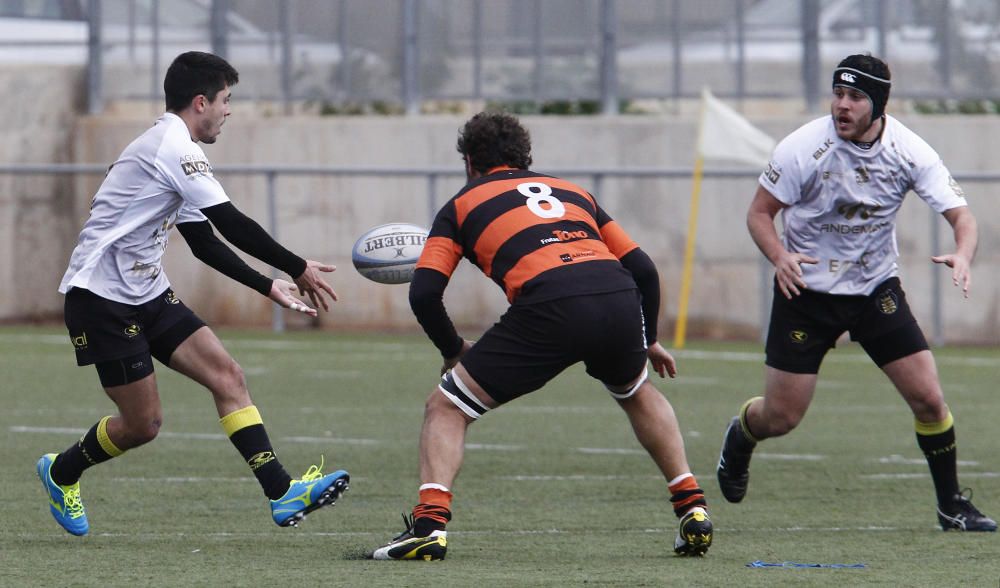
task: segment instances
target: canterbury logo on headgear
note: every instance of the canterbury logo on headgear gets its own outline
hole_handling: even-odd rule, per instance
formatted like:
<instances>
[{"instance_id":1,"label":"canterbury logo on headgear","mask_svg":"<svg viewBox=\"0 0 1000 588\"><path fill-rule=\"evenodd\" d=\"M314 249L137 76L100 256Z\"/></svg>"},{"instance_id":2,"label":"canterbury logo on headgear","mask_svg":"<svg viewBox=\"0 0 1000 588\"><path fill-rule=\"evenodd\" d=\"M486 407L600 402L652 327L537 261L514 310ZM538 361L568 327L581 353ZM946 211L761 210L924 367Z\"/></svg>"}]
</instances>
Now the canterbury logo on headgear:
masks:
<instances>
[{"instance_id":1,"label":"canterbury logo on headgear","mask_svg":"<svg viewBox=\"0 0 1000 588\"><path fill-rule=\"evenodd\" d=\"M841 86L851 88L863 93L869 98L872 104L872 121L876 120L884 114L889 95L891 84L890 80L878 77L857 69L846 67L840 67L834 70L833 81L833 87Z\"/></svg>"}]
</instances>

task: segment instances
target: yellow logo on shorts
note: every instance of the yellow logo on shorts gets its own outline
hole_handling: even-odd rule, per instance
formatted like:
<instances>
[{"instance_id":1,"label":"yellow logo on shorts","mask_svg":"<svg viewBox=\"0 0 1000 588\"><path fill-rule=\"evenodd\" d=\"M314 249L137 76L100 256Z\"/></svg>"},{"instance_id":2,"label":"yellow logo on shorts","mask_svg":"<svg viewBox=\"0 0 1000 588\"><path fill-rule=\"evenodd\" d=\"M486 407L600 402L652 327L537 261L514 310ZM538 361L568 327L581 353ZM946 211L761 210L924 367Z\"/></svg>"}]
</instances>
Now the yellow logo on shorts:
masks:
<instances>
[{"instance_id":1,"label":"yellow logo on shorts","mask_svg":"<svg viewBox=\"0 0 1000 588\"><path fill-rule=\"evenodd\" d=\"M169 291L165 296L165 302L172 305L179 304L180 300L176 296L176 295L173 291Z\"/></svg>"},{"instance_id":2,"label":"yellow logo on shorts","mask_svg":"<svg viewBox=\"0 0 1000 588\"><path fill-rule=\"evenodd\" d=\"M891 291L887 291L880 295L877 301L877 305L880 312L887 315L895 313L898 309L898 305L896 295Z\"/></svg>"},{"instance_id":3,"label":"yellow logo on shorts","mask_svg":"<svg viewBox=\"0 0 1000 588\"><path fill-rule=\"evenodd\" d=\"M124 332L127 337L133 338L139 334L141 330L141 327L134 323L125 328Z\"/></svg>"},{"instance_id":4,"label":"yellow logo on shorts","mask_svg":"<svg viewBox=\"0 0 1000 588\"><path fill-rule=\"evenodd\" d=\"M86 349L88 345L87 336L85 332L81 332L81 334L77 336L71 336L71 341L75 348L80 349Z\"/></svg>"},{"instance_id":5,"label":"yellow logo on shorts","mask_svg":"<svg viewBox=\"0 0 1000 588\"><path fill-rule=\"evenodd\" d=\"M796 343L804 343L808 339L808 335L805 331L799 330L790 331L789 335L792 341Z\"/></svg>"}]
</instances>

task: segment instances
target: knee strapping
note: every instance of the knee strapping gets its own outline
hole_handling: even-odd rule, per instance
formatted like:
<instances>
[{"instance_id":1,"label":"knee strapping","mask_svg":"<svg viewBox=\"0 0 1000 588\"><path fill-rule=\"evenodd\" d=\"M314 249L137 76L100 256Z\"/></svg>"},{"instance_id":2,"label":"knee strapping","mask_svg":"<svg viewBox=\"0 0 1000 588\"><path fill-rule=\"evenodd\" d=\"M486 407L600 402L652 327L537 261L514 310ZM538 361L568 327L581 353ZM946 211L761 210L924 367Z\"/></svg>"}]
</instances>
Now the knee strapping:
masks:
<instances>
[{"instance_id":1,"label":"knee strapping","mask_svg":"<svg viewBox=\"0 0 1000 588\"><path fill-rule=\"evenodd\" d=\"M453 370L449 370L442 378L442 381L438 388L444 395L464 413L472 419L477 419L490 409L483 404Z\"/></svg>"},{"instance_id":2,"label":"knee strapping","mask_svg":"<svg viewBox=\"0 0 1000 588\"><path fill-rule=\"evenodd\" d=\"M643 371L634 384L630 386L617 386L605 384L605 386L613 398L617 400L623 400L629 398L635 394L639 388L648 378L648 368L644 367Z\"/></svg>"}]
</instances>

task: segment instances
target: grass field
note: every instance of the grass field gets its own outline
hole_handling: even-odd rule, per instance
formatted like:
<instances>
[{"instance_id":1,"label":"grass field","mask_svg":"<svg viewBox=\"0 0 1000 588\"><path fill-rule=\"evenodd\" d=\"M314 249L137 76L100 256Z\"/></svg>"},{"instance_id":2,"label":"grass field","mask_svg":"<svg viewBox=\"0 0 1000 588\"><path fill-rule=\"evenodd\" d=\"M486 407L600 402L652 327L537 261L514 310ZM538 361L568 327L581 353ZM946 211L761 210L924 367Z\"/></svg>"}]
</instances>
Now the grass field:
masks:
<instances>
[{"instance_id":1,"label":"grass field","mask_svg":"<svg viewBox=\"0 0 1000 588\"><path fill-rule=\"evenodd\" d=\"M312 514L299 529L280 529L271 522L265 499L236 451L223 436L207 391L158 365L165 420L159 439L86 473L81 483L92 532L82 539L67 535L51 519L33 464L42 453L62 450L111 409L92 368L76 368L65 332L54 328L1 328L0 333L0 430L5 442L3 523L0 527L0 586L562 586L595 585L648 586L997 586L1000 581L1000 536L941 532L936 523L932 485L914 438L912 417L886 380L854 344L843 345L827 358L814 404L798 431L757 448L748 498L738 506L723 501L713 474L722 431L743 400L761 390L762 348L755 344L694 343L678 354L680 377L661 386L678 413L693 469L707 493L716 529L714 544L705 559L677 559L671 551L676 525L664 483L632 436L625 417L600 386L575 367L542 390L485 417L470 430L465 465L457 483L448 559L437 563L367 561L360 555L402 530L401 514L417 497L416 445L424 399L436 381L440 358L423 336L220 332L223 341L242 365L280 457L295 476L325 454L327 469L344 468L352 473L352 488L335 507ZM1000 419L1000 351L950 348L937 351L939 368L957 425L961 482L975 489L975 504L995 518L1000 514L1000 461L995 423ZM863 563L864 569L748 568L754 562Z\"/></svg>"}]
</instances>

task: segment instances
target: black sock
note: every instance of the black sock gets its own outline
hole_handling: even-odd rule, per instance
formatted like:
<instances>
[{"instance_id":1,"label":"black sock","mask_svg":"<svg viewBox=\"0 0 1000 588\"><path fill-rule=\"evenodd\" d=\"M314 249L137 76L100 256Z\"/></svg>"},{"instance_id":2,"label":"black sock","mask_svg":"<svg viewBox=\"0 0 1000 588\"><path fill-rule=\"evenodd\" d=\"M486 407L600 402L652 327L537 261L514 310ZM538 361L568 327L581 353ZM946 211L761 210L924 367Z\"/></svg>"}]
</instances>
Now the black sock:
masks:
<instances>
[{"instance_id":1,"label":"black sock","mask_svg":"<svg viewBox=\"0 0 1000 588\"><path fill-rule=\"evenodd\" d=\"M451 521L452 515L450 509L439 505L423 504L418 504L413 510L414 522L412 534L417 537L424 537L429 536L432 531L445 531L447 522Z\"/></svg>"},{"instance_id":2,"label":"black sock","mask_svg":"<svg viewBox=\"0 0 1000 588\"><path fill-rule=\"evenodd\" d=\"M235 411L221 418L220 423L230 440L246 461L268 498L274 500L281 498L287 491L292 480L276 457L258 410L254 404Z\"/></svg>"},{"instance_id":3,"label":"black sock","mask_svg":"<svg viewBox=\"0 0 1000 588\"><path fill-rule=\"evenodd\" d=\"M932 434L923 434L918 431L916 436L918 445L925 455L933 481L939 505L945 505L951 502L954 496L959 493L957 474L957 460L956 439L954 427L952 426L943 432Z\"/></svg>"},{"instance_id":4,"label":"black sock","mask_svg":"<svg viewBox=\"0 0 1000 588\"><path fill-rule=\"evenodd\" d=\"M109 460L122 454L123 450L118 449L107 436L107 422L111 417L107 416L97 423L76 443L68 448L57 456L51 468L51 474L53 481L60 485L70 485L76 483L87 468Z\"/></svg>"},{"instance_id":5,"label":"black sock","mask_svg":"<svg viewBox=\"0 0 1000 588\"><path fill-rule=\"evenodd\" d=\"M278 460L274 452L263 424L255 424L238 430L230 436L230 440L244 458L269 499L275 500L286 494L292 479Z\"/></svg>"}]
</instances>

